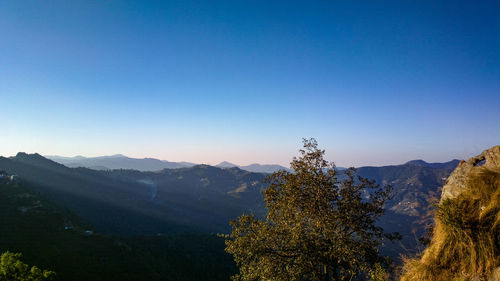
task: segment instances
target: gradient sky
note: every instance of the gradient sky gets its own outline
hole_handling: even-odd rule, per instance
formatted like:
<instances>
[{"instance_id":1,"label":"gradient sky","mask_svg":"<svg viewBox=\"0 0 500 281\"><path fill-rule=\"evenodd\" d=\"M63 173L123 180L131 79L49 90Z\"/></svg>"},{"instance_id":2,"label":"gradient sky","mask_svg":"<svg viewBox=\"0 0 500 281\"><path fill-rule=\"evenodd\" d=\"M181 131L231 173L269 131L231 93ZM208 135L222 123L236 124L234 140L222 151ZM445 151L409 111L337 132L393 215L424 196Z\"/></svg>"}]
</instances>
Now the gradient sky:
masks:
<instances>
[{"instance_id":1,"label":"gradient sky","mask_svg":"<svg viewBox=\"0 0 500 281\"><path fill-rule=\"evenodd\" d=\"M315 137L329 158L341 166L398 164L413 159L440 161L470 157L491 146L500 144L500 1L257 1L34 1L0 1L0 155L9 156L21 151L36 152L44 155L85 156L123 154L133 157L153 157L168 160L215 164L224 160L240 164L258 163L275 163L287 165L300 147L302 137Z\"/></svg>"}]
</instances>

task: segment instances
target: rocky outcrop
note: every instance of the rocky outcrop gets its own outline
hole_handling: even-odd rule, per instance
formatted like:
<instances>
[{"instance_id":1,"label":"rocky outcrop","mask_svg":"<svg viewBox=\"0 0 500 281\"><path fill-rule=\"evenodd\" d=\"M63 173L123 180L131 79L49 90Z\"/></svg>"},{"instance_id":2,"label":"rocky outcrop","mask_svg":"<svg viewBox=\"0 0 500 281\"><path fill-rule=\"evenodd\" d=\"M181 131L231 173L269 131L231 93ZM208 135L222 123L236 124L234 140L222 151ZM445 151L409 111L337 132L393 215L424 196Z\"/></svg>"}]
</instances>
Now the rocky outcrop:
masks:
<instances>
[{"instance_id":1,"label":"rocky outcrop","mask_svg":"<svg viewBox=\"0 0 500 281\"><path fill-rule=\"evenodd\" d=\"M448 178L442 190L441 201L435 212L435 222L430 243L423 253L419 257L405 259L401 281L500 281L500 146L495 146L466 161L462 161Z\"/></svg>"},{"instance_id":2,"label":"rocky outcrop","mask_svg":"<svg viewBox=\"0 0 500 281\"><path fill-rule=\"evenodd\" d=\"M461 161L457 167L453 172L448 178L443 186L441 198L441 202L446 199L454 198L463 191L466 187L467 179L473 174L480 170L479 166L480 167L496 172L500 172L500 145L491 148L482 152L479 156L473 157L466 161Z\"/></svg>"}]
</instances>

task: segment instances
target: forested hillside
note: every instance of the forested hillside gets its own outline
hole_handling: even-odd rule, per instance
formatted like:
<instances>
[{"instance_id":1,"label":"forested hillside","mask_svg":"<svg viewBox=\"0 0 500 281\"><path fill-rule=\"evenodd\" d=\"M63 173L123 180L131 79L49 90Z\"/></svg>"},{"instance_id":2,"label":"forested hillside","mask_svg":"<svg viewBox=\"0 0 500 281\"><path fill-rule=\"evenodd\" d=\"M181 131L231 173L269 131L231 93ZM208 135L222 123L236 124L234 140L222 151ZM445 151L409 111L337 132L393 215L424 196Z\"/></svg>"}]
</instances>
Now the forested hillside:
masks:
<instances>
[{"instance_id":1,"label":"forested hillside","mask_svg":"<svg viewBox=\"0 0 500 281\"><path fill-rule=\"evenodd\" d=\"M57 272L56 280L86 280L205 280L227 280L235 270L231 257L223 251L224 245L223 239L213 235L197 233L186 233L173 236L165 235L122 237L103 235L72 212L67 208L62 207L34 191L30 185L21 181L4 177L0 179L0 253L8 251L22 253L24 262Z\"/></svg>"},{"instance_id":2,"label":"forested hillside","mask_svg":"<svg viewBox=\"0 0 500 281\"><path fill-rule=\"evenodd\" d=\"M34 189L74 211L97 227L100 231L117 234L141 234L174 233L195 230L206 232L221 232L229 230L228 221L244 212L255 212L264 215L260 191L263 187L262 182L265 175L243 171L237 168L229 169L222 169L204 165L200 165L190 168L167 170L159 172L142 172L131 170L98 171L84 168L69 168L36 154L27 154L19 153L15 158L0 158L0 168L19 177L30 184Z\"/></svg>"}]
</instances>

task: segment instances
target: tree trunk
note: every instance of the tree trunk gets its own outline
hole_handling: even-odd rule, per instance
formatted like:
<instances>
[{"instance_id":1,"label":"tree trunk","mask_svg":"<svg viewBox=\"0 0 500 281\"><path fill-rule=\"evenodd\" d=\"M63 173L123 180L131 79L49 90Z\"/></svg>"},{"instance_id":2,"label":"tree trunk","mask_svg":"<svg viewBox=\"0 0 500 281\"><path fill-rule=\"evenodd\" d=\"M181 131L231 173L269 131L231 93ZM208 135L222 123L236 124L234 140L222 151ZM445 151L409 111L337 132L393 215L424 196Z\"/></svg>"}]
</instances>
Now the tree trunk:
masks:
<instances>
[{"instance_id":1,"label":"tree trunk","mask_svg":"<svg viewBox=\"0 0 500 281\"><path fill-rule=\"evenodd\" d=\"M323 265L322 274L323 272L323 281L330 281L328 269L327 265Z\"/></svg>"}]
</instances>

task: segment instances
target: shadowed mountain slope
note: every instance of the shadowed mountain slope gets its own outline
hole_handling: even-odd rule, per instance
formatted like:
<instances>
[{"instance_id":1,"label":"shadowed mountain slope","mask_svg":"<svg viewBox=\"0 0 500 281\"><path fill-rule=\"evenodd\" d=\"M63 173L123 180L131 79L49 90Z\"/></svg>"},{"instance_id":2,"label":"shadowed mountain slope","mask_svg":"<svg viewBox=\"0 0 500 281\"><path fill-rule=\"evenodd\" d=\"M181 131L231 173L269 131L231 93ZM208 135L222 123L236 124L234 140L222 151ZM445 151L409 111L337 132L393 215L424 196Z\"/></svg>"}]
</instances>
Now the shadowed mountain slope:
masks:
<instances>
[{"instance_id":1,"label":"shadowed mountain slope","mask_svg":"<svg viewBox=\"0 0 500 281\"><path fill-rule=\"evenodd\" d=\"M16 175L50 198L70 208L104 232L125 234L164 233L172 233L193 229L198 229L210 232L225 231L229 229L228 221L244 212L253 212L263 214L260 192L264 175L252 173L238 169L221 169L204 165L200 165L189 168L175 169L167 169L160 172L143 172L132 170L99 171L83 168L69 168L38 155L20 153L16 156L11 158L0 157L0 169Z\"/></svg>"},{"instance_id":2,"label":"shadowed mountain slope","mask_svg":"<svg viewBox=\"0 0 500 281\"><path fill-rule=\"evenodd\" d=\"M419 240L426 236L429 228L432 224L434 206L439 200L442 186L453 169L437 168L412 165L407 163L400 165L377 167L362 167L358 169L359 175L367 178L376 180L378 184L391 185L393 189L392 193L394 197L386 203L387 212L380 219L379 224L387 231L396 231L403 235L403 239L393 246L383 249L387 254L399 261L401 254L414 254L420 251L424 247Z\"/></svg>"},{"instance_id":3,"label":"shadowed mountain slope","mask_svg":"<svg viewBox=\"0 0 500 281\"><path fill-rule=\"evenodd\" d=\"M11 180L5 176L0 176L0 253L7 251L23 253L23 261L45 268L49 268L57 273L56 280L64 281L69 280L81 281L85 280L106 281L119 280L144 281L175 280L179 281L196 280L227 280L236 271L231 257L224 252L224 240L213 235L199 234L165 235L122 237L103 235L97 232L67 208L62 207L36 192L31 185L19 180Z\"/></svg>"}]
</instances>

